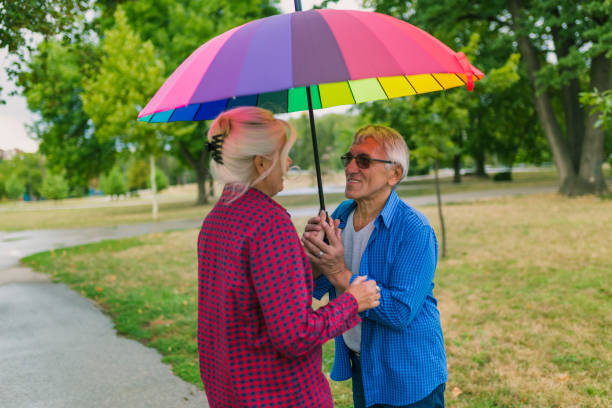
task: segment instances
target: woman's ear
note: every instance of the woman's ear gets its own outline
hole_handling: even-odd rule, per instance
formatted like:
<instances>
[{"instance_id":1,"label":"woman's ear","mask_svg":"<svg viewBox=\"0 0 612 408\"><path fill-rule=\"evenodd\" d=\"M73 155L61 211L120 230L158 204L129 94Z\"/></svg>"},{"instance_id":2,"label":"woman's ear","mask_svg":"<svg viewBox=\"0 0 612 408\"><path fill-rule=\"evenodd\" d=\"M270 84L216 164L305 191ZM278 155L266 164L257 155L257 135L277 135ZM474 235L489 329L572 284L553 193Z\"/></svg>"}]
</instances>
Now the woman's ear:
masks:
<instances>
[{"instance_id":1,"label":"woman's ear","mask_svg":"<svg viewBox=\"0 0 612 408\"><path fill-rule=\"evenodd\" d=\"M266 161L264 157L259 155L256 155L253 160L254 161L254 165L258 174L261 175L267 168Z\"/></svg>"}]
</instances>

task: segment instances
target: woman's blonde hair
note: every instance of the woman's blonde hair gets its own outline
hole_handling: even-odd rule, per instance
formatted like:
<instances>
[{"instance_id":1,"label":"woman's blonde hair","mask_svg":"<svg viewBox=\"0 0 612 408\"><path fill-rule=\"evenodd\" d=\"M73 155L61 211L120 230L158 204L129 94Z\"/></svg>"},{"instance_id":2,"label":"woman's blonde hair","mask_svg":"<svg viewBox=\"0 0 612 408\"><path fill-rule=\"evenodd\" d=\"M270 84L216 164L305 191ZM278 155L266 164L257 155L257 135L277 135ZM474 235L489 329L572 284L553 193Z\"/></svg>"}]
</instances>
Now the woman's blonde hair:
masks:
<instances>
[{"instance_id":1,"label":"woman's blonde hair","mask_svg":"<svg viewBox=\"0 0 612 408\"><path fill-rule=\"evenodd\" d=\"M230 200L232 201L242 195L247 189L263 180L272 170L278 160L284 164L296 139L295 129L285 121L275 118L269 110L256 107L238 107L222 113L213 121L208 132L209 143L217 144L219 160L213 160L211 168L213 176L223 184L234 184L236 195ZM259 175L254 164L254 157L259 155L272 160L272 164L267 171ZM285 166L281 166L282 172L286 175ZM278 151L282 145L282 151Z\"/></svg>"}]
</instances>

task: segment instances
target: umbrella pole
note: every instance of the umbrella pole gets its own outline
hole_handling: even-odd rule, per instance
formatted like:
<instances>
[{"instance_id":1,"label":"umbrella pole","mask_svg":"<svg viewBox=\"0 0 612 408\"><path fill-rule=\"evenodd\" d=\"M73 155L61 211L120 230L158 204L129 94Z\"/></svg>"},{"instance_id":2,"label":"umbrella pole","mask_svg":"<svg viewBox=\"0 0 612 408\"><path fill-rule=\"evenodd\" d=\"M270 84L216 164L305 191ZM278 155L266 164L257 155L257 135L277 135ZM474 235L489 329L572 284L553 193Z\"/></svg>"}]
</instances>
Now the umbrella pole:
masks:
<instances>
[{"instance_id":1,"label":"umbrella pole","mask_svg":"<svg viewBox=\"0 0 612 408\"><path fill-rule=\"evenodd\" d=\"M313 151L315 163L315 167L317 179L319 200L320 204L320 210L325 210L324 198L323 194L321 173L319 160L318 147L315 124L314 119L314 115L312 105L310 86L307 86L306 88L308 104L311 133L311 137L313 145Z\"/></svg>"},{"instance_id":2,"label":"umbrella pole","mask_svg":"<svg viewBox=\"0 0 612 408\"><path fill-rule=\"evenodd\" d=\"M320 206L320 210L326 211L325 210L324 198L323 194L321 173L319 159L318 148L312 103L312 100L310 86L306 86L307 97L309 114L311 133L311 137L313 145L313 151L315 163L315 167L317 179L318 191ZM295 12L302 11L301 0L294 0Z\"/></svg>"}]
</instances>

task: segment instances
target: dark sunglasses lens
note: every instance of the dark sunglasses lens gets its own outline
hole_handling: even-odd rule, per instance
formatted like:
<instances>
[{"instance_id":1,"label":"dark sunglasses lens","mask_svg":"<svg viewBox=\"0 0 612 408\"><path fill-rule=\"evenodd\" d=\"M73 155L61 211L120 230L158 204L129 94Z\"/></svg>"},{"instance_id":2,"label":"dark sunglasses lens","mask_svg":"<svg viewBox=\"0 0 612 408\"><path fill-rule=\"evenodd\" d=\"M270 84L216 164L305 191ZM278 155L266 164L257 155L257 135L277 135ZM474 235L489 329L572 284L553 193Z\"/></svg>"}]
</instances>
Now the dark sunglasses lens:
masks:
<instances>
[{"instance_id":1,"label":"dark sunglasses lens","mask_svg":"<svg viewBox=\"0 0 612 408\"><path fill-rule=\"evenodd\" d=\"M347 167L350 163L354 157L350 154L346 154L342 156L341 155L341 160L343 164L344 167Z\"/></svg>"},{"instance_id":2,"label":"dark sunglasses lens","mask_svg":"<svg viewBox=\"0 0 612 408\"><path fill-rule=\"evenodd\" d=\"M370 157L366 155L360 155L356 156L356 163L358 167L362 169L366 169L370 167L371 161Z\"/></svg>"}]
</instances>

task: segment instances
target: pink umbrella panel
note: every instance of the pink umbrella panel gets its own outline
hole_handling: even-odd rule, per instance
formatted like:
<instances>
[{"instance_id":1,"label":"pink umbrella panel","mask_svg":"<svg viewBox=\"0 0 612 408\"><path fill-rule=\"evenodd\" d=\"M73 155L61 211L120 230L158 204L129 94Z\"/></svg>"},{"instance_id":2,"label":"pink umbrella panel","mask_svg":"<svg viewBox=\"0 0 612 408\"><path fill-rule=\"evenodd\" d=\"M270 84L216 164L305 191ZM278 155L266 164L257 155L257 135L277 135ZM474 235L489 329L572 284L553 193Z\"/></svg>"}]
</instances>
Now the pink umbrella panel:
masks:
<instances>
[{"instance_id":1,"label":"pink umbrella panel","mask_svg":"<svg viewBox=\"0 0 612 408\"><path fill-rule=\"evenodd\" d=\"M376 12L320 9L273 16L253 21L226 32L205 43L189 56L166 81L137 117L142 122L164 122L206 120L215 118L219 113L237 106L261 106L276 113L308 110L306 86L310 86L314 109L388 99L443 90L465 85L471 90L474 80L482 79L485 75L469 63L463 53L457 53L431 35L404 21Z\"/></svg>"}]
</instances>

